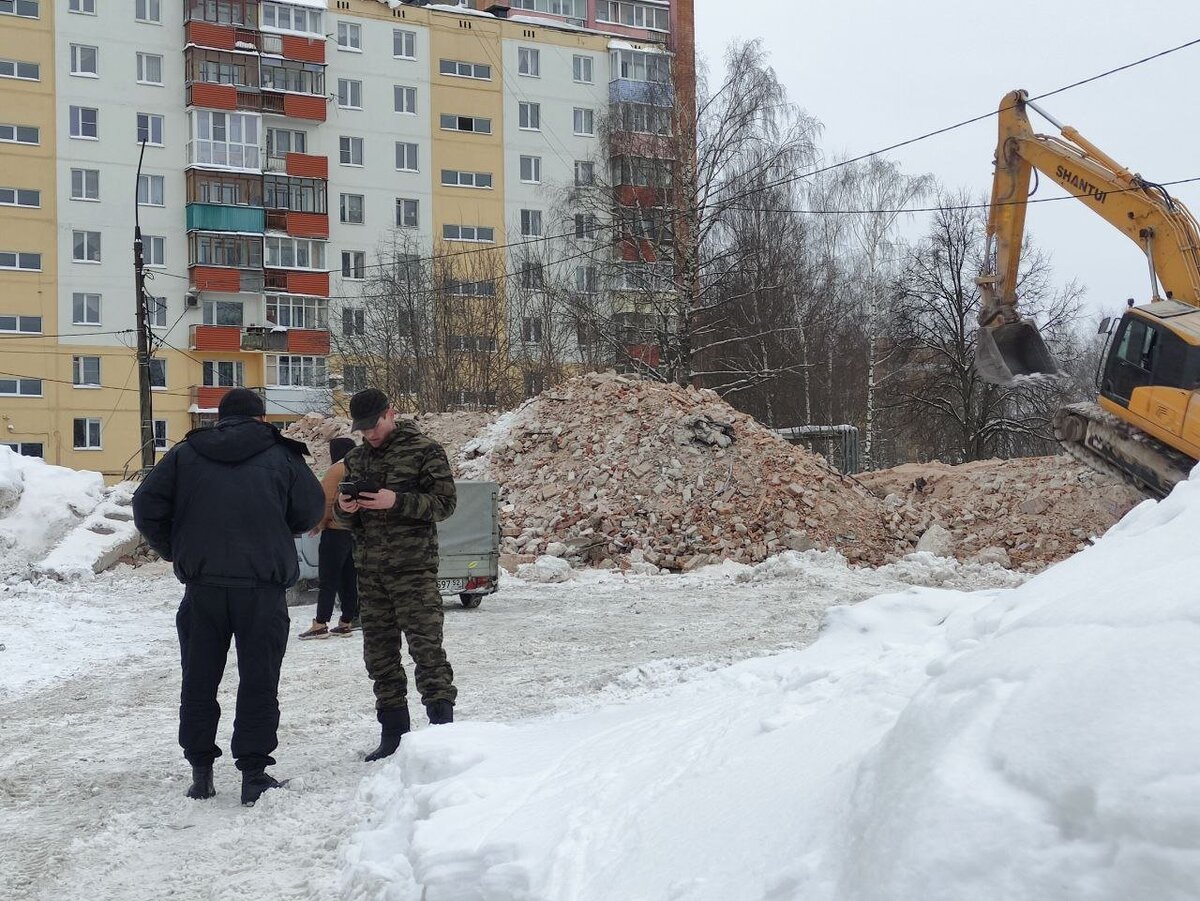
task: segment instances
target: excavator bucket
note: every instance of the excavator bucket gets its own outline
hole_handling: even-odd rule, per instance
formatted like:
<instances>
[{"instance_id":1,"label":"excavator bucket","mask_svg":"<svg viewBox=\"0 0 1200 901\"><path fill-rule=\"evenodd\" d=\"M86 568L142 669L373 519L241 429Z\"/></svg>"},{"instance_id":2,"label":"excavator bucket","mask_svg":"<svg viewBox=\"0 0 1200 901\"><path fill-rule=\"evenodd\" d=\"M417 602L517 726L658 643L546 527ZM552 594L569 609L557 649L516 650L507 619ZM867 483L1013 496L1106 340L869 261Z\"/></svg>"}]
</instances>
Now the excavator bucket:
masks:
<instances>
[{"instance_id":1,"label":"excavator bucket","mask_svg":"<svg viewBox=\"0 0 1200 901\"><path fill-rule=\"evenodd\" d=\"M1017 377L1043 374L1055 376L1060 370L1046 346L1035 324L1027 319L990 328L980 328L978 332L975 363L977 372L987 382L1004 385L1013 383Z\"/></svg>"}]
</instances>

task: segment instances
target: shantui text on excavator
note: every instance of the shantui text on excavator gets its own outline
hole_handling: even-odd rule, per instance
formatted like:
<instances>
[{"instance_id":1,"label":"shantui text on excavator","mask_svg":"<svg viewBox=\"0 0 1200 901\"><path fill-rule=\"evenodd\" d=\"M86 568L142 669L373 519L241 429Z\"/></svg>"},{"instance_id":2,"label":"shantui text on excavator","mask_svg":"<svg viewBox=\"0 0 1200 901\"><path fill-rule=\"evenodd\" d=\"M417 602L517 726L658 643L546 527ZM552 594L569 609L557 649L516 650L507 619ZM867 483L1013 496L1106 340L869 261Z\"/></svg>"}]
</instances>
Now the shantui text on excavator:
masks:
<instances>
[{"instance_id":1,"label":"shantui text on excavator","mask_svg":"<svg viewBox=\"0 0 1200 901\"><path fill-rule=\"evenodd\" d=\"M1154 496L1164 497L1200 458L1200 228L1190 212L1163 188L1124 168L1068 126L1063 126L1019 90L1006 94L999 107L999 136L988 222L985 270L977 280L981 296L975 367L984 380L1010 385L1023 378L1055 375L1059 370L1034 322L1019 315L1016 288L1032 169L1050 178L1140 246L1147 260L1151 287L1150 302L1128 308L1113 327L1108 319L1100 330L1111 337L1098 376L1097 402L1074 404L1057 411L1054 418L1054 435L1067 451L1093 468L1119 477ZM1058 137L1033 133L1026 108L1036 110L1059 130Z\"/></svg>"}]
</instances>

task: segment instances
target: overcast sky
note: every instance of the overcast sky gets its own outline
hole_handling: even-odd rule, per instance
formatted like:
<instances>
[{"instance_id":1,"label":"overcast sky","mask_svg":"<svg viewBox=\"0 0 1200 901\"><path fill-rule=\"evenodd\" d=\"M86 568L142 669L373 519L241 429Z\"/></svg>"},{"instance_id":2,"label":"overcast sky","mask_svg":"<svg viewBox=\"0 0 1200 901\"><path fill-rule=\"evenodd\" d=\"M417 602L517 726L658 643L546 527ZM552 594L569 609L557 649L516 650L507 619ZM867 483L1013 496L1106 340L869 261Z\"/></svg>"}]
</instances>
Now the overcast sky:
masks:
<instances>
[{"instance_id":1,"label":"overcast sky","mask_svg":"<svg viewBox=\"0 0 1200 901\"><path fill-rule=\"evenodd\" d=\"M821 145L825 156L862 154L995 110L1008 90L1022 87L1035 96L1200 37L1200 0L1013 0L985 3L974 0L735 0L695 0L698 49L715 71L730 40L761 37L791 100L825 124ZM1200 44L1047 98L1040 105L1125 166L1157 183L1200 176ZM1075 278L1086 287L1090 309L1119 312L1126 297L1149 300L1147 265L1139 248L1080 203L1071 199L1031 206L1026 229L1051 257L1057 282ZM985 199L990 190L997 121L993 118L888 153L907 173L932 173L948 188L966 188ZM1200 181L1168 189L1200 216ZM1043 176L1037 197L1064 195ZM1055 134L1054 127L1034 114L1030 117L1036 131Z\"/></svg>"}]
</instances>

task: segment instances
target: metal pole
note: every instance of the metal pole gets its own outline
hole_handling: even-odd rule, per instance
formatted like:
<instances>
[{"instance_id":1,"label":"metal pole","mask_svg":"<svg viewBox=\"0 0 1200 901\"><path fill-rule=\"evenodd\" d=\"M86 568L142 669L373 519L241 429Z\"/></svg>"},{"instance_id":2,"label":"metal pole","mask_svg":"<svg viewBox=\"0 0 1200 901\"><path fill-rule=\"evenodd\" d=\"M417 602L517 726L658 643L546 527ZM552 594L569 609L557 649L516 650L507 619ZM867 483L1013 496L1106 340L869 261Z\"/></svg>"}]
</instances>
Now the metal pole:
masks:
<instances>
[{"instance_id":1,"label":"metal pole","mask_svg":"<svg viewBox=\"0 0 1200 901\"><path fill-rule=\"evenodd\" d=\"M155 444L150 377L150 363L151 359L150 338L145 289L143 244L138 209L141 170L146 143L143 139L135 181L135 228L133 245L135 276L137 335L137 364L139 372L139 401L142 474L148 473L155 464Z\"/></svg>"}]
</instances>

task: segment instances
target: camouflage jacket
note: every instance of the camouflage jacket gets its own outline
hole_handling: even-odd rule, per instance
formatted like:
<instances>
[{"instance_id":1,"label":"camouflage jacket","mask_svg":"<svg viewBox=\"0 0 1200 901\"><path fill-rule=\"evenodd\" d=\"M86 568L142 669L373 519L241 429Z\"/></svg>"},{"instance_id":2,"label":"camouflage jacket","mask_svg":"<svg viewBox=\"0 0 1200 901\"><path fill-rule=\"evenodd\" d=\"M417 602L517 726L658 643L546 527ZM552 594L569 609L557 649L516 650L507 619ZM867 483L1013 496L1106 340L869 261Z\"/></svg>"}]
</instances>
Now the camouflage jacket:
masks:
<instances>
[{"instance_id":1,"label":"camouflage jacket","mask_svg":"<svg viewBox=\"0 0 1200 901\"><path fill-rule=\"evenodd\" d=\"M343 460L348 481L370 479L397 493L396 503L391 509L379 511L361 510L352 514L345 513L335 501L334 516L353 530L356 544L356 561L359 568L374 572L391 572L436 569L439 557L436 524L449 517L456 507L456 490L445 451L440 444L422 433L412 421L398 418L393 432L377 448L365 443L351 450Z\"/></svg>"}]
</instances>

